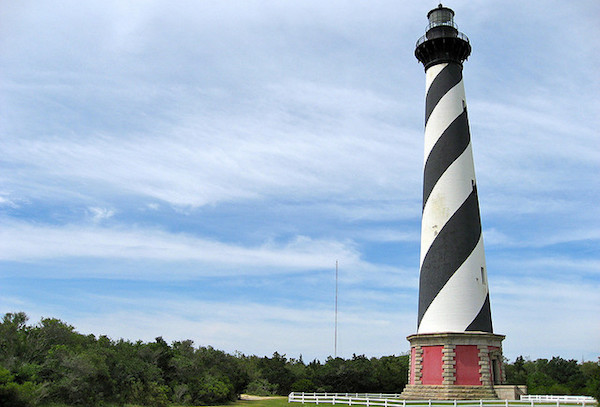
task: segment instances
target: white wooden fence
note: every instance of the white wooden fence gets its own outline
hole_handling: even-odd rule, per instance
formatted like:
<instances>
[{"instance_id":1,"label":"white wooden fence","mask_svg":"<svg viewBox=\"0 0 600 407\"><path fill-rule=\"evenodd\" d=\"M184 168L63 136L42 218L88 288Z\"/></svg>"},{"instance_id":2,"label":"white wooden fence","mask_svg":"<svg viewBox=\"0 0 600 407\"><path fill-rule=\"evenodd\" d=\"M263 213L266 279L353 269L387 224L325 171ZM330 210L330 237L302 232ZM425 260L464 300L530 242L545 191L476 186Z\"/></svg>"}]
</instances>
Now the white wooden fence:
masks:
<instances>
[{"instance_id":1,"label":"white wooden fence","mask_svg":"<svg viewBox=\"0 0 600 407\"><path fill-rule=\"evenodd\" d=\"M588 403L592 403L597 402L593 397L587 396L558 395L521 395L520 399L527 401L555 401L576 402L576 403L584 401Z\"/></svg>"},{"instance_id":2,"label":"white wooden fence","mask_svg":"<svg viewBox=\"0 0 600 407\"><path fill-rule=\"evenodd\" d=\"M400 394L375 394L341 393L307 393L291 392L288 397L288 402L294 402L318 404L344 404L349 406L386 407L576 407L598 407L597 401L591 397L587 397L572 399L546 399L524 400L408 400L400 399Z\"/></svg>"}]
</instances>

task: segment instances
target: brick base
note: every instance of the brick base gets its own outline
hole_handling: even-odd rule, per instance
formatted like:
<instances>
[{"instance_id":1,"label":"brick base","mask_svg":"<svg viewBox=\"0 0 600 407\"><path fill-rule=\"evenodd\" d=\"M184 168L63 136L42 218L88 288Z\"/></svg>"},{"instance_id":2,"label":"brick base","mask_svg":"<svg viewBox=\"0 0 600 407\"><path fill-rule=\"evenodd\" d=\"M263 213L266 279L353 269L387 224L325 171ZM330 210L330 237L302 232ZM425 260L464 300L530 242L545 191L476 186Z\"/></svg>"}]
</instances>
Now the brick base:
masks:
<instances>
[{"instance_id":1,"label":"brick base","mask_svg":"<svg viewBox=\"0 0 600 407\"><path fill-rule=\"evenodd\" d=\"M498 398L493 388L494 384L502 384L504 380L504 374L502 366L502 352L501 343L505 336L482 332L444 333L420 334L412 335L407 338L411 344L411 362L409 372L409 383L402 394L402 398L411 399L493 399Z\"/></svg>"}]
</instances>

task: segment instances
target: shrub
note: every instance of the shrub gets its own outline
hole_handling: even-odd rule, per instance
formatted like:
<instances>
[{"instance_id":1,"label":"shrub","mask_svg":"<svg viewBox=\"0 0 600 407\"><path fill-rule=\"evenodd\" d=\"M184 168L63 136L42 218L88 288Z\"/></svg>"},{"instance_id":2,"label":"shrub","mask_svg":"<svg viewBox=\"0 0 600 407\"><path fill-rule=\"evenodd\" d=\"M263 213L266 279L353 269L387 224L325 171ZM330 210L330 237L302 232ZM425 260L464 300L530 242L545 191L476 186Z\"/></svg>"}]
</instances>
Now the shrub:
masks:
<instances>
[{"instance_id":1,"label":"shrub","mask_svg":"<svg viewBox=\"0 0 600 407\"><path fill-rule=\"evenodd\" d=\"M277 394L278 388L277 384L271 384L268 380L264 379L257 379L248 384L247 389L246 387L245 393L260 396L269 396Z\"/></svg>"},{"instance_id":2,"label":"shrub","mask_svg":"<svg viewBox=\"0 0 600 407\"><path fill-rule=\"evenodd\" d=\"M310 392L314 391L315 387L314 383L309 379L304 378L299 380L298 380L292 384L291 388L292 392Z\"/></svg>"}]
</instances>

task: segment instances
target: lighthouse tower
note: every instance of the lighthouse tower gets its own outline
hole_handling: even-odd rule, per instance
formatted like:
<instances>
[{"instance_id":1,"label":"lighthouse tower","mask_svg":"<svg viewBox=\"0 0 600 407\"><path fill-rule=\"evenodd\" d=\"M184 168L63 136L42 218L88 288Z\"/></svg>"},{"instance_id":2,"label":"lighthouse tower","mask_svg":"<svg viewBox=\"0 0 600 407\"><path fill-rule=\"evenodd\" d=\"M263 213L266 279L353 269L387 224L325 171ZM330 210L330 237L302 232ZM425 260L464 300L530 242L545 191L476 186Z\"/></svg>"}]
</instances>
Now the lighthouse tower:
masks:
<instances>
[{"instance_id":1,"label":"lighthouse tower","mask_svg":"<svg viewBox=\"0 0 600 407\"><path fill-rule=\"evenodd\" d=\"M440 5L428 13L429 24L425 35L418 40L414 56L424 65L426 76L425 143L418 319L417 333L408 337L411 347L411 361L408 384L403 394L405 398L430 399L478 399L497 398L493 385L503 383L502 354L501 343L505 336L493 334L480 215L462 72L464 62L472 51L468 38L457 30L453 10Z\"/></svg>"}]
</instances>

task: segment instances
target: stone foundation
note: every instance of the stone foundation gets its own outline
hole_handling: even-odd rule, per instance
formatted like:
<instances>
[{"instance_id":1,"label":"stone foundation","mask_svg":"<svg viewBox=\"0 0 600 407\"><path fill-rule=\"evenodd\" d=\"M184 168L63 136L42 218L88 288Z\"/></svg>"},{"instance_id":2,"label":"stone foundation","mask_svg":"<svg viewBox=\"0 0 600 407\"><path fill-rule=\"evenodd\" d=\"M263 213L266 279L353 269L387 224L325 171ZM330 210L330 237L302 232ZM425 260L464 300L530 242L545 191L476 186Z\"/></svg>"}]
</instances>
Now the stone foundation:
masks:
<instances>
[{"instance_id":1,"label":"stone foundation","mask_svg":"<svg viewBox=\"0 0 600 407\"><path fill-rule=\"evenodd\" d=\"M448 385L412 385L408 384L405 388L400 397L400 398L410 400L460 400L483 399L499 399L492 386L470 386Z\"/></svg>"},{"instance_id":2,"label":"stone foundation","mask_svg":"<svg viewBox=\"0 0 600 407\"><path fill-rule=\"evenodd\" d=\"M494 385L501 385L505 380L502 364L502 352L501 343L505 336L482 332L459 332L457 333L437 333L412 335L407 338L411 344L411 360L409 372L409 382L402 394L403 399L495 399L499 397L494 390Z\"/></svg>"},{"instance_id":3,"label":"stone foundation","mask_svg":"<svg viewBox=\"0 0 600 407\"><path fill-rule=\"evenodd\" d=\"M521 395L527 395L527 385L495 385L494 389L499 398L505 400L519 400Z\"/></svg>"}]
</instances>

